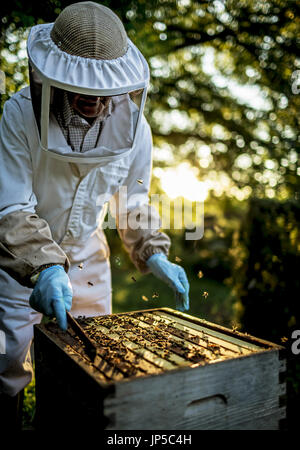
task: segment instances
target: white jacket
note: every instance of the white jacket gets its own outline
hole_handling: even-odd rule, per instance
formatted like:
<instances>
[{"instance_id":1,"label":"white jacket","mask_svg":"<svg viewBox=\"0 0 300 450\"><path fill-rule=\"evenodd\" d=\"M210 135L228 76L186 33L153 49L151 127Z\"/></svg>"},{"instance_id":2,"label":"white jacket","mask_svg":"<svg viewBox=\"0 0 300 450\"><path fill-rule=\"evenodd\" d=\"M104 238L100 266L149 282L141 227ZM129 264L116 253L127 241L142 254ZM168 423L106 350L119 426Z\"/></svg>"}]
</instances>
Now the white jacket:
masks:
<instances>
[{"instance_id":1,"label":"white jacket","mask_svg":"<svg viewBox=\"0 0 300 450\"><path fill-rule=\"evenodd\" d=\"M106 156L104 165L99 164L69 163L67 156L57 160L39 147L38 132L33 112L29 87L23 89L6 102L0 128L0 232L3 251L14 252L14 234L8 218L13 218L16 213L36 214L49 225L52 238L59 253L62 249L69 260L71 266L78 263L78 253L83 261L87 261L94 256L98 246L106 250L106 256L101 256L99 260L106 261L107 267L108 250L104 234L101 230L101 224L106 212L106 204L114 195L117 199L119 186L127 186L128 204L128 211L138 209L148 211L148 194L151 176L152 158L152 141L150 128L144 116L138 131L135 147L124 155L117 152L110 158ZM170 243L168 237L156 229L140 230L127 230L118 231L133 261L142 272L148 272L144 262L151 254L159 252L167 253ZM120 125L122 119L119 115L116 107L103 129L100 137L101 143L110 142L110 148L114 148L111 140L116 143L115 148L124 148L128 137ZM28 243L28 252L21 251L22 262L30 260L30 269L34 266L32 260L34 252L39 264L50 261L40 257L52 245L48 243L37 250ZM64 137L56 121L52 118L49 131L52 147L63 144ZM77 272L76 284L80 285L79 281L82 276L86 285L86 271ZM22 284L22 276L17 276L10 271L17 280ZM86 293L91 298L91 290L86 289ZM100 288L105 291L105 280ZM152 215L157 214L155 210L150 209ZM114 123L118 123L118 127L114 127ZM89 151L86 156L91 156ZM141 178L142 183L137 182Z\"/></svg>"}]
</instances>

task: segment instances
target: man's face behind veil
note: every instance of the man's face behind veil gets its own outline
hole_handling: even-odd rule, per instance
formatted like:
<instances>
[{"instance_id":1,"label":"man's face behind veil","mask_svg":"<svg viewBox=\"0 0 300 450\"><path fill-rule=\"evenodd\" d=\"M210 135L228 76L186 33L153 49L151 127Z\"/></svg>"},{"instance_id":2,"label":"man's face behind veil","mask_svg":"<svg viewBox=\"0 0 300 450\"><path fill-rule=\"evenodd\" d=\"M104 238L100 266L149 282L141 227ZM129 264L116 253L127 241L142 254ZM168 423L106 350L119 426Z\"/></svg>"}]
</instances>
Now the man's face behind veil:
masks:
<instances>
[{"instance_id":1,"label":"man's face behind veil","mask_svg":"<svg viewBox=\"0 0 300 450\"><path fill-rule=\"evenodd\" d=\"M78 114L85 118L95 118L103 115L104 117L112 97L104 97L87 95L74 93L68 93L68 97L70 105Z\"/></svg>"}]
</instances>

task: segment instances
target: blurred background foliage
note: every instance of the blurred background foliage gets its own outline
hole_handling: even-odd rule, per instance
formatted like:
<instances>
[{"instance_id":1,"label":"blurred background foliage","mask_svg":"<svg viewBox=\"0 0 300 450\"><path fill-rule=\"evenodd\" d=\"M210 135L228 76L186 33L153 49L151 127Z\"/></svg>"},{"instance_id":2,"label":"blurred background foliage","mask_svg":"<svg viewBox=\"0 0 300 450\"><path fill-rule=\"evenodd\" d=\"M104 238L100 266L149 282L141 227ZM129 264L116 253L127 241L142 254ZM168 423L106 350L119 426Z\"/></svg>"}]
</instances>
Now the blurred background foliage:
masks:
<instances>
[{"instance_id":1,"label":"blurred background foliage","mask_svg":"<svg viewBox=\"0 0 300 450\"><path fill-rule=\"evenodd\" d=\"M185 241L184 230L168 230L172 240L170 260L184 265L191 283L191 314L231 327L235 326L252 334L286 346L289 360L288 383L288 422L290 427L296 424L296 406L300 399L299 388L300 371L298 359L291 354L291 332L299 328L299 221L299 141L300 67L299 43L300 3L294 0L230 0L202 1L180 0L108 0L101 3L113 9L123 21L129 36L147 58L151 72L151 81L145 113L153 131L154 161L152 193L164 193L172 199L181 196L191 201L205 201L204 237L197 241ZM1 68L7 81L1 95L1 109L6 100L28 82L26 39L30 25L54 21L62 9L74 1L45 0L41 3L14 0L2 4L1 35ZM114 312L163 306L174 306L172 296L168 288L150 275L142 276L137 272L124 251L115 230L106 230L111 249Z\"/></svg>"}]
</instances>

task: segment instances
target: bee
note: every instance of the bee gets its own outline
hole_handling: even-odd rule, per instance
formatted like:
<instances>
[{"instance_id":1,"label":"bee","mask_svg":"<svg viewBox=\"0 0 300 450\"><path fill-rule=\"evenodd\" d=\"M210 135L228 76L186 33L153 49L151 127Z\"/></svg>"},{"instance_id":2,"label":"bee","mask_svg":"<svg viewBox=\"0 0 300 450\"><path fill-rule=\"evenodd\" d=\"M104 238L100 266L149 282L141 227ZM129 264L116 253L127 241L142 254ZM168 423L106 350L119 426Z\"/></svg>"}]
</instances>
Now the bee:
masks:
<instances>
[{"instance_id":1,"label":"bee","mask_svg":"<svg viewBox=\"0 0 300 450\"><path fill-rule=\"evenodd\" d=\"M87 284L91 286L95 285L90 281L89 280Z\"/></svg>"},{"instance_id":2,"label":"bee","mask_svg":"<svg viewBox=\"0 0 300 450\"><path fill-rule=\"evenodd\" d=\"M160 295L156 292L154 292L152 296L152 298L158 298L159 296Z\"/></svg>"},{"instance_id":3,"label":"bee","mask_svg":"<svg viewBox=\"0 0 300 450\"><path fill-rule=\"evenodd\" d=\"M182 260L180 257L176 256L175 259L176 262L181 262Z\"/></svg>"},{"instance_id":4,"label":"bee","mask_svg":"<svg viewBox=\"0 0 300 450\"><path fill-rule=\"evenodd\" d=\"M80 263L78 266L78 267L81 271L83 268L83 263Z\"/></svg>"},{"instance_id":5,"label":"bee","mask_svg":"<svg viewBox=\"0 0 300 450\"><path fill-rule=\"evenodd\" d=\"M288 339L287 337L282 337L281 340L281 342L285 343L286 341L287 343Z\"/></svg>"},{"instance_id":6,"label":"bee","mask_svg":"<svg viewBox=\"0 0 300 450\"><path fill-rule=\"evenodd\" d=\"M198 277L200 280L203 276L203 272L200 270L198 273Z\"/></svg>"},{"instance_id":7,"label":"bee","mask_svg":"<svg viewBox=\"0 0 300 450\"><path fill-rule=\"evenodd\" d=\"M145 301L148 301L148 298L146 296L142 295L142 299Z\"/></svg>"},{"instance_id":8,"label":"bee","mask_svg":"<svg viewBox=\"0 0 300 450\"><path fill-rule=\"evenodd\" d=\"M120 266L121 264L121 259L119 257L115 257L115 262L117 266Z\"/></svg>"},{"instance_id":9,"label":"bee","mask_svg":"<svg viewBox=\"0 0 300 450\"><path fill-rule=\"evenodd\" d=\"M206 299L208 296L209 295L208 292L204 291L203 293L203 297Z\"/></svg>"},{"instance_id":10,"label":"bee","mask_svg":"<svg viewBox=\"0 0 300 450\"><path fill-rule=\"evenodd\" d=\"M136 180L139 184L143 184L143 180L142 179L138 179Z\"/></svg>"},{"instance_id":11,"label":"bee","mask_svg":"<svg viewBox=\"0 0 300 450\"><path fill-rule=\"evenodd\" d=\"M219 237L224 237L225 235L222 229L222 228L217 225L213 225L215 226L213 228L216 233Z\"/></svg>"},{"instance_id":12,"label":"bee","mask_svg":"<svg viewBox=\"0 0 300 450\"><path fill-rule=\"evenodd\" d=\"M133 275L131 278L135 283L137 281Z\"/></svg>"}]
</instances>

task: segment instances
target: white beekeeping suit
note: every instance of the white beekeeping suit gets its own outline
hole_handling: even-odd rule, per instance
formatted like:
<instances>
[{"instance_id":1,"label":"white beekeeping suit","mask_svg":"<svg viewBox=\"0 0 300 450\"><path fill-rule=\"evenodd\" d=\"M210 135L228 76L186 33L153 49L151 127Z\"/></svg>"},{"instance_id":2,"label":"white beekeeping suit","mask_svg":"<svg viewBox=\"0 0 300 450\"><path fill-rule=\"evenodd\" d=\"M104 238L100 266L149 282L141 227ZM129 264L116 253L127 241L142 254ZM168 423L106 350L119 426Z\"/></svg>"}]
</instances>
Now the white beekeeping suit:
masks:
<instances>
[{"instance_id":1,"label":"white beekeeping suit","mask_svg":"<svg viewBox=\"0 0 300 450\"><path fill-rule=\"evenodd\" d=\"M148 66L141 53L128 38L121 22L110 9L92 2L71 4L58 17L54 24L32 26L27 45L30 68L31 85L21 90L6 102L0 128L0 252L1 263L0 276L0 328L6 336L6 354L0 358L0 392L13 397L31 381L32 371L29 349L33 334L33 325L40 322L41 314L31 308L29 302L36 274L51 265L62 265L68 274L73 287L73 302L71 311L75 316L107 314L111 312L111 285L108 246L101 226L107 201L118 198L120 187L127 186L128 212L133 211L141 216L150 216L158 224L156 211L148 205L148 193L151 175L152 151L151 131L143 113L149 77ZM68 92L101 97L108 106L106 112L98 126L96 139L85 136L85 142L78 142L76 118L66 112L59 114L59 106ZM170 240L158 227L145 229L120 228L119 233L134 263L141 272L150 271L144 262L152 255L158 253L168 254ZM119 224L118 209L116 219Z\"/></svg>"}]
</instances>

